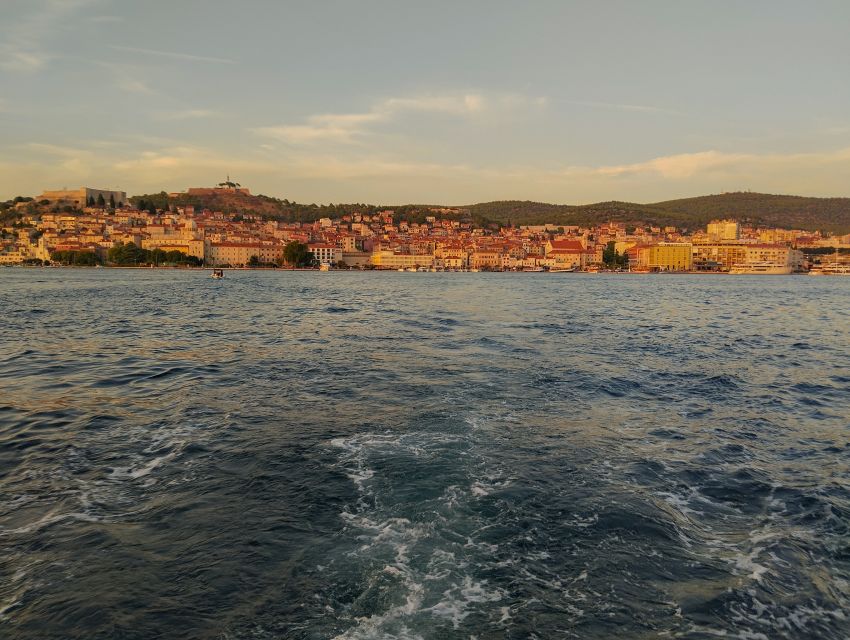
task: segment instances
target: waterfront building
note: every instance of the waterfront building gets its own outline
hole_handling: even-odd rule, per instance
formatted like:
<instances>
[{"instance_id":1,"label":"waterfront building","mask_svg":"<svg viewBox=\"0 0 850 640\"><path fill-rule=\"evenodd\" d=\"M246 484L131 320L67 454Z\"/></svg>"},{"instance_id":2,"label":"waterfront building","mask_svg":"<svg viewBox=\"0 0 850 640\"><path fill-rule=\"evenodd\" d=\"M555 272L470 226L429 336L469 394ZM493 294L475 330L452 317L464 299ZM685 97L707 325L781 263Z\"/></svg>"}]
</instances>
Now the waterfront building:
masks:
<instances>
[{"instance_id":1,"label":"waterfront building","mask_svg":"<svg viewBox=\"0 0 850 640\"><path fill-rule=\"evenodd\" d=\"M434 255L417 255L398 253L391 250L380 250L372 253L371 259L374 266L380 269L388 269L430 267L434 265Z\"/></svg>"},{"instance_id":2,"label":"waterfront building","mask_svg":"<svg viewBox=\"0 0 850 640\"><path fill-rule=\"evenodd\" d=\"M371 263L371 253L352 251L353 252L343 251L341 255L341 262L350 267L365 267Z\"/></svg>"},{"instance_id":3,"label":"waterfront building","mask_svg":"<svg viewBox=\"0 0 850 640\"><path fill-rule=\"evenodd\" d=\"M781 244L754 244L745 246L745 256L743 262L733 266L744 267L756 265L775 267L774 272L780 272L789 273L802 270L804 260L802 252Z\"/></svg>"},{"instance_id":4,"label":"waterfront building","mask_svg":"<svg viewBox=\"0 0 850 640\"><path fill-rule=\"evenodd\" d=\"M501 254L494 250L475 250L470 257L470 264L472 268L491 270L496 270L501 269L502 265Z\"/></svg>"},{"instance_id":5,"label":"waterfront building","mask_svg":"<svg viewBox=\"0 0 850 640\"><path fill-rule=\"evenodd\" d=\"M342 260L343 250L335 245L329 244L313 243L315 244L308 244L308 250L312 255L314 260L320 264L325 263L333 265Z\"/></svg>"},{"instance_id":6,"label":"waterfront building","mask_svg":"<svg viewBox=\"0 0 850 640\"><path fill-rule=\"evenodd\" d=\"M637 251L638 266L644 268L655 271L690 271L693 267L693 246L689 243L671 243L663 242L642 247Z\"/></svg>"},{"instance_id":7,"label":"waterfront building","mask_svg":"<svg viewBox=\"0 0 850 640\"><path fill-rule=\"evenodd\" d=\"M593 252L589 255L583 243L579 240L573 240L561 239L559 240L549 240L545 246L545 259L544 266L560 268L583 268L593 260Z\"/></svg>"},{"instance_id":8,"label":"waterfront building","mask_svg":"<svg viewBox=\"0 0 850 640\"><path fill-rule=\"evenodd\" d=\"M742 244L723 244L714 243L710 244L702 244L694 245L694 256L700 263L713 263L719 265L719 270L724 271L729 271L735 264L739 264L746 261L746 245Z\"/></svg>"},{"instance_id":9,"label":"waterfront building","mask_svg":"<svg viewBox=\"0 0 850 640\"><path fill-rule=\"evenodd\" d=\"M267 244L252 242L209 242L207 248L205 259L207 264L213 266L222 266L226 265L237 266L243 266L248 264L254 255L262 263L277 263L283 260L283 246L279 244Z\"/></svg>"}]
</instances>

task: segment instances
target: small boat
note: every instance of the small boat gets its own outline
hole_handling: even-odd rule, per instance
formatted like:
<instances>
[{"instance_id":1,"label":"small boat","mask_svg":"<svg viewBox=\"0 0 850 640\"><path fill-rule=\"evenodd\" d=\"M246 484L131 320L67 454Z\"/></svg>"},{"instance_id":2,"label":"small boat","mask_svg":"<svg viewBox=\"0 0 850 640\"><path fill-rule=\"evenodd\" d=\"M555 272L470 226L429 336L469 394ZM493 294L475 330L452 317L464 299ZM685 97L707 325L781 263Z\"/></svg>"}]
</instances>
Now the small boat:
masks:
<instances>
[{"instance_id":1,"label":"small boat","mask_svg":"<svg viewBox=\"0 0 850 640\"><path fill-rule=\"evenodd\" d=\"M319 270L322 271L330 271L330 264L325 262L324 262L320 264Z\"/></svg>"},{"instance_id":2,"label":"small boat","mask_svg":"<svg viewBox=\"0 0 850 640\"><path fill-rule=\"evenodd\" d=\"M576 271L575 267L550 267L549 270L550 273L570 273Z\"/></svg>"},{"instance_id":3,"label":"small boat","mask_svg":"<svg viewBox=\"0 0 850 640\"><path fill-rule=\"evenodd\" d=\"M222 269L214 269L211 274L211 278L216 279L221 279L224 277L224 273Z\"/></svg>"},{"instance_id":4,"label":"small boat","mask_svg":"<svg viewBox=\"0 0 850 640\"><path fill-rule=\"evenodd\" d=\"M808 273L813 276L850 276L850 265L846 265L829 263L821 266L812 268Z\"/></svg>"},{"instance_id":5,"label":"small boat","mask_svg":"<svg viewBox=\"0 0 850 640\"><path fill-rule=\"evenodd\" d=\"M529 273L534 272L544 272L544 268L542 266L538 266L536 267L524 267L521 271Z\"/></svg>"}]
</instances>

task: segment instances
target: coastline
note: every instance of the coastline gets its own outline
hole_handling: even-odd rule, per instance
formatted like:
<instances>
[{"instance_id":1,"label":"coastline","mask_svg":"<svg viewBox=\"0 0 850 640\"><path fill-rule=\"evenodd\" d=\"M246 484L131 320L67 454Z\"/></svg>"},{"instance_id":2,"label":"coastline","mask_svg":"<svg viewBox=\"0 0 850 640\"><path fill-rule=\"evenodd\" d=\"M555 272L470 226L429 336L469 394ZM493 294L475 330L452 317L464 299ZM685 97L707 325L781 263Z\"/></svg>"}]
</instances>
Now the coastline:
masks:
<instances>
[{"instance_id":1,"label":"coastline","mask_svg":"<svg viewBox=\"0 0 850 640\"><path fill-rule=\"evenodd\" d=\"M312 272L323 273L330 272L347 273L351 272L360 273L372 272L379 273L401 273L396 269L331 269L323 272L320 268L258 267L222 267L214 266L198 267L176 266L139 266L117 265L53 265L47 266L14 264L16 265L4 265L0 268L47 269L55 269L92 270L101 269L143 271L209 271L216 269L227 271L286 272ZM705 276L808 276L810 272L776 273L734 273L719 271L604 271L536 272L507 270L469 271L449 271L443 270L422 272L418 273L443 273L458 274L463 273L541 275L555 276L584 275L653 276L694 275Z\"/></svg>"}]
</instances>

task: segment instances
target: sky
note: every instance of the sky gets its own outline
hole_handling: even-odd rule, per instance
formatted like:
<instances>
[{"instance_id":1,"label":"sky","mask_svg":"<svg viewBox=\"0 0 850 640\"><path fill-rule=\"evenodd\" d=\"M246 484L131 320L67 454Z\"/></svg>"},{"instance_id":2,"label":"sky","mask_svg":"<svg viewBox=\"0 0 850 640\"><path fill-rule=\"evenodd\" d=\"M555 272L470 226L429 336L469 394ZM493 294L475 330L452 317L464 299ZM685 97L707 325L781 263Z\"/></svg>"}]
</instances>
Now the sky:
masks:
<instances>
[{"instance_id":1,"label":"sky","mask_svg":"<svg viewBox=\"0 0 850 640\"><path fill-rule=\"evenodd\" d=\"M739 190L818 196L850 196L850 3L846 0L552 0L428 0L239 0L0 0L0 200L65 187L119 188L133 194L211 186L229 176L252 191L300 202L458 205L493 200L516 199L577 204L610 200L647 202Z\"/></svg>"}]
</instances>

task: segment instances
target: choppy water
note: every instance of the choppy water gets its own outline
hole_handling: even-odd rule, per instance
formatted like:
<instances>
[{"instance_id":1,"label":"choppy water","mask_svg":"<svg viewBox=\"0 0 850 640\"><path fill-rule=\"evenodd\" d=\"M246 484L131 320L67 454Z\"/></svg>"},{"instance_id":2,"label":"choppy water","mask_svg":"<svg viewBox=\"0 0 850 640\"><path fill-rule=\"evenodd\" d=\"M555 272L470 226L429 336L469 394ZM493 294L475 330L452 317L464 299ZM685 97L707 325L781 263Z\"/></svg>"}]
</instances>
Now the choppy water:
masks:
<instances>
[{"instance_id":1,"label":"choppy water","mask_svg":"<svg viewBox=\"0 0 850 640\"><path fill-rule=\"evenodd\" d=\"M850 278L765 277L231 272L220 282L201 272L4 269L0 282L0 636L20 639L97 638L355 639L360 638L848 638L850 627Z\"/></svg>"}]
</instances>

